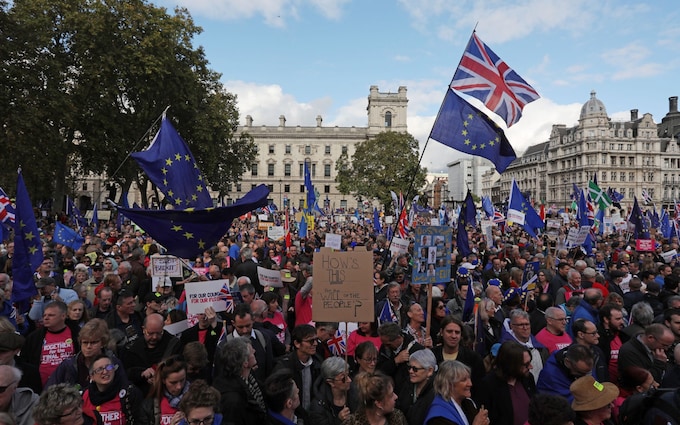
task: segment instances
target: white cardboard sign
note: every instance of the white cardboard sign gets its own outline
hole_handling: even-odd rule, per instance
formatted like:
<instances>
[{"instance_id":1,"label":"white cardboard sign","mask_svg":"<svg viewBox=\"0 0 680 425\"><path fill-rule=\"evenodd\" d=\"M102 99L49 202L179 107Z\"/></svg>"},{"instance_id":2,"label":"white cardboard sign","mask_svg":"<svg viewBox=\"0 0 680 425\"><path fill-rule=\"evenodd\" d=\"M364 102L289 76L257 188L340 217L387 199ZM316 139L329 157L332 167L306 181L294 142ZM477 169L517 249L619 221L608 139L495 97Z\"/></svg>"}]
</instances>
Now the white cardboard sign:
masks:
<instances>
[{"instance_id":1,"label":"white cardboard sign","mask_svg":"<svg viewBox=\"0 0 680 425\"><path fill-rule=\"evenodd\" d=\"M219 279L221 280L207 281L189 282L185 284L185 289L188 314L197 314L204 313L205 309L212 306L216 312L227 311L227 302L233 303L233 299L229 291L229 279Z\"/></svg>"},{"instance_id":2,"label":"white cardboard sign","mask_svg":"<svg viewBox=\"0 0 680 425\"><path fill-rule=\"evenodd\" d=\"M337 250L341 250L341 246L342 236L339 234L330 233L326 233L325 240L325 247L333 248L333 249Z\"/></svg>"},{"instance_id":3,"label":"white cardboard sign","mask_svg":"<svg viewBox=\"0 0 680 425\"><path fill-rule=\"evenodd\" d=\"M182 277L182 264L179 258L174 256L166 255L162 255L158 256L151 256L152 276L161 276L178 277Z\"/></svg>"},{"instance_id":4,"label":"white cardboard sign","mask_svg":"<svg viewBox=\"0 0 680 425\"><path fill-rule=\"evenodd\" d=\"M262 286L279 287L283 286L281 278L281 272L278 270L272 270L268 269L258 266L257 269L259 281Z\"/></svg>"}]
</instances>

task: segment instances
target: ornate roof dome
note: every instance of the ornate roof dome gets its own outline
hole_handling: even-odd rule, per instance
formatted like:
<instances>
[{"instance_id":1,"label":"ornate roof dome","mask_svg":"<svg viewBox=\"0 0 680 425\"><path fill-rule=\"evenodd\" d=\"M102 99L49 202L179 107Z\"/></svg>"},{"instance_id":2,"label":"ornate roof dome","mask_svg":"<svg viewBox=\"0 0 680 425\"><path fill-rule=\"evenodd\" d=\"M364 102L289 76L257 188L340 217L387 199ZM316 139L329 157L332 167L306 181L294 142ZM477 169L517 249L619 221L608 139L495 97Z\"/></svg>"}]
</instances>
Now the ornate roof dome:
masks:
<instances>
[{"instance_id":1,"label":"ornate roof dome","mask_svg":"<svg viewBox=\"0 0 680 425\"><path fill-rule=\"evenodd\" d=\"M596 98L596 93L593 89L590 94L590 98L582 107L580 115L580 119L583 119L587 117L597 116L602 117L607 117L606 109L602 101Z\"/></svg>"}]
</instances>

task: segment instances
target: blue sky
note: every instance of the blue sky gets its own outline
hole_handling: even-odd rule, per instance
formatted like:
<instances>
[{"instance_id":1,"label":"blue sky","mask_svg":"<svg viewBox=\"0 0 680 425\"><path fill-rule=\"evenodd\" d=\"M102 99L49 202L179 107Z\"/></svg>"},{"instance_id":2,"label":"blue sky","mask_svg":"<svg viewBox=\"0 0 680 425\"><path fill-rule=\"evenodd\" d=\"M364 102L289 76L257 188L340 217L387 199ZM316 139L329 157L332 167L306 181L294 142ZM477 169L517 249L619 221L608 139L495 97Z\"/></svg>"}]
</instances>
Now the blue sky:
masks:
<instances>
[{"instance_id":1,"label":"blue sky","mask_svg":"<svg viewBox=\"0 0 680 425\"><path fill-rule=\"evenodd\" d=\"M668 96L680 96L680 9L675 1L581 0L276 0L153 0L157 4L171 9L178 5L187 8L204 31L193 43L204 47L212 69L221 73L227 91L237 94L242 124L246 115L252 115L255 125L278 125L278 117L285 114L288 125L314 126L316 116L321 114L325 126L367 126L366 104L370 85L378 85L381 92L396 92L399 86L407 86L409 102L408 130L424 145L441 102L475 24L478 36L538 91L542 98L524 108L524 117L506 133L516 151L521 152L533 144L547 141L552 124L576 125L582 103L586 102L592 89L604 103L612 120L628 120L631 109L652 113L658 123L668 110ZM433 172L444 171L446 163L464 155L430 140L422 164Z\"/></svg>"}]
</instances>

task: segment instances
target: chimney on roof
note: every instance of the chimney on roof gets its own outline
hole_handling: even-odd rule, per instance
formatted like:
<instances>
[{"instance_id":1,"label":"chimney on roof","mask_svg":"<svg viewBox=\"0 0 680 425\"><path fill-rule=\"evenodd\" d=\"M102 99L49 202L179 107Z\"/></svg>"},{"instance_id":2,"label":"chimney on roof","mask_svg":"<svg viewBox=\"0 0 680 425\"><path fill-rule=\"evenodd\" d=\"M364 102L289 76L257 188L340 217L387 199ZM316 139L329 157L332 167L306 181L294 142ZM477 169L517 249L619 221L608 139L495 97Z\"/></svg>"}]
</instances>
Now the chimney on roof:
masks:
<instances>
[{"instance_id":1,"label":"chimney on roof","mask_svg":"<svg viewBox=\"0 0 680 425\"><path fill-rule=\"evenodd\" d=\"M676 96L672 96L670 97L669 98L669 113L673 113L678 112L678 97Z\"/></svg>"},{"instance_id":2,"label":"chimney on roof","mask_svg":"<svg viewBox=\"0 0 680 425\"><path fill-rule=\"evenodd\" d=\"M631 109L630 111L631 121L636 121L638 118L638 109Z\"/></svg>"},{"instance_id":3,"label":"chimney on roof","mask_svg":"<svg viewBox=\"0 0 680 425\"><path fill-rule=\"evenodd\" d=\"M317 115L316 120L317 127L321 127L322 125L322 119L321 115Z\"/></svg>"},{"instance_id":4,"label":"chimney on roof","mask_svg":"<svg viewBox=\"0 0 680 425\"><path fill-rule=\"evenodd\" d=\"M286 119L284 115L280 115L279 120L279 127L285 127L285 125Z\"/></svg>"}]
</instances>

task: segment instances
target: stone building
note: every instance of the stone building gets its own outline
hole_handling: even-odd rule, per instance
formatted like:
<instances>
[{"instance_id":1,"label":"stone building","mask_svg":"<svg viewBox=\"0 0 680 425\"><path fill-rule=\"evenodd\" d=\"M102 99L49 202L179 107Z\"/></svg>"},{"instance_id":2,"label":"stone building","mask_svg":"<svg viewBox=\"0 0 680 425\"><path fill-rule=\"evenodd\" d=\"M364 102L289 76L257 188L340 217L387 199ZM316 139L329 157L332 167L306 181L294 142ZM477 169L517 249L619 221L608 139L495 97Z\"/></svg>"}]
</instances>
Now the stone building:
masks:
<instances>
[{"instance_id":1,"label":"stone building","mask_svg":"<svg viewBox=\"0 0 680 425\"><path fill-rule=\"evenodd\" d=\"M337 159L345 152L351 160L357 144L385 131L407 132L407 88L401 85L396 93L380 92L377 86L371 86L367 104L368 122L367 127L324 127L322 117L317 115L316 126L288 126L284 115L279 116L279 126L255 126L253 117L247 115L245 125L238 128L237 132L246 132L252 136L258 148L257 160L251 165L252 169L244 175L242 181L230 189L228 203L233 202L258 184L268 184L270 191L270 201L279 206L288 205L300 208L305 200L303 168L306 161L309 166L312 182L319 193L317 198L320 208L346 209L357 207L357 202L352 195L343 195L338 192L335 180L337 173L335 168Z\"/></svg>"},{"instance_id":2,"label":"stone building","mask_svg":"<svg viewBox=\"0 0 680 425\"><path fill-rule=\"evenodd\" d=\"M596 176L598 184L603 189L611 187L624 195L623 206L631 206L634 195L641 199L643 189L649 193L657 208L670 205L674 199L680 199L680 151L677 141L677 135L680 130L680 114L677 109L677 97L669 98L669 111L660 124L655 123L651 114L647 113L640 116L637 109L631 109L629 121L615 122L609 118L604 104L593 91L581 109L578 124L568 128L562 124L554 124L548 141L530 147L524 155L516 160L501 177L498 183L501 201L507 198L513 176L523 192L528 190L537 191L538 197L534 199L562 207L570 202L573 184L582 189ZM545 189L545 198L541 195Z\"/></svg>"}]
</instances>

